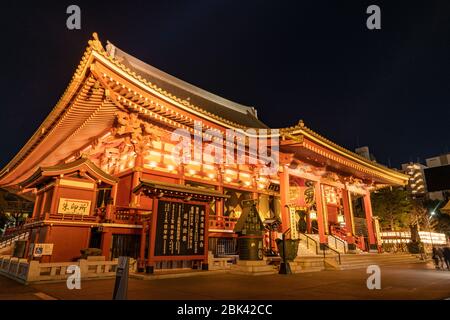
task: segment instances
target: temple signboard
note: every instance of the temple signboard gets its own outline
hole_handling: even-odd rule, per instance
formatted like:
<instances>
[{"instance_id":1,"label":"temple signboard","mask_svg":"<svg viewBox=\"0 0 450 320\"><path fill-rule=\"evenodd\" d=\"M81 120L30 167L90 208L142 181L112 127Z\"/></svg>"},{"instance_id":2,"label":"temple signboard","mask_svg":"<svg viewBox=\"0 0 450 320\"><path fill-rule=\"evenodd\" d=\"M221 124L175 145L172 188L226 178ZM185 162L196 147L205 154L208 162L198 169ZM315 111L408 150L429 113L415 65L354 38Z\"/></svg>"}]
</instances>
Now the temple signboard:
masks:
<instances>
[{"instance_id":1,"label":"temple signboard","mask_svg":"<svg viewBox=\"0 0 450 320\"><path fill-rule=\"evenodd\" d=\"M290 228L291 235L291 239L298 239L299 237L297 225L299 220L299 216L297 215L296 208L291 206L290 208L289 206L289 211L291 230Z\"/></svg>"},{"instance_id":2,"label":"temple signboard","mask_svg":"<svg viewBox=\"0 0 450 320\"><path fill-rule=\"evenodd\" d=\"M158 214L156 230L155 251L154 256L202 256L205 254L206 228L206 206L199 204L193 204L171 201L158 201Z\"/></svg>"},{"instance_id":3,"label":"temple signboard","mask_svg":"<svg viewBox=\"0 0 450 320\"><path fill-rule=\"evenodd\" d=\"M72 199L64 198L60 198L58 208L58 214L68 214L85 215L89 215L90 211L91 203L91 201L87 200Z\"/></svg>"}]
</instances>

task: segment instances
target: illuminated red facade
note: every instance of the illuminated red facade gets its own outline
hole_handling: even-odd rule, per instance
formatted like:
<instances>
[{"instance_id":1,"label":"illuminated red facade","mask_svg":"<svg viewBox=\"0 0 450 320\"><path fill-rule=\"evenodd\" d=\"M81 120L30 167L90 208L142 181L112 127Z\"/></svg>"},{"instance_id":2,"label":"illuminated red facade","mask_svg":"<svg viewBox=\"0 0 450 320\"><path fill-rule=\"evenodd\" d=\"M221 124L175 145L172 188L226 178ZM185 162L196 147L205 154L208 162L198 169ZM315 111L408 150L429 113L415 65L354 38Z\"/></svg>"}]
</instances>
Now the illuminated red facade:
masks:
<instances>
[{"instance_id":1,"label":"illuminated red facade","mask_svg":"<svg viewBox=\"0 0 450 320\"><path fill-rule=\"evenodd\" d=\"M0 185L15 188L17 192L35 194L34 213L17 232L29 232L28 245L36 243L53 243L53 255L42 257L43 261L71 261L80 255L81 248L97 247L109 260L123 254L135 257L144 265L160 268L189 266L198 262L206 263L208 250L218 253L233 250L236 236L232 229L242 211L242 200L258 199L258 211L262 219L277 217L282 221L282 231L291 228L292 237L299 233L315 234L321 244L328 244L328 237L339 237L353 251L377 249L376 231L371 211L370 192L381 186L406 184L407 176L360 157L328 140L305 126L301 121L293 127L271 130L258 119L254 109L229 101L179 80L131 56L109 43L105 49L95 34L69 85L59 101L32 137L0 173ZM225 135L227 129L242 130L254 129L256 133L267 132L279 142L279 164L276 171L269 175L261 174L262 164L209 164L203 160L180 164L173 160L173 149L176 145L171 136L175 129L182 129L194 134L196 121L202 123L203 146L208 146L208 131ZM358 204L365 214L366 234L359 234L355 224L355 208ZM158 223L165 215L175 221L172 240L170 227ZM190 223L199 226L184 233L182 227ZM250 158L251 154L246 150L245 157Z\"/></svg>"}]
</instances>

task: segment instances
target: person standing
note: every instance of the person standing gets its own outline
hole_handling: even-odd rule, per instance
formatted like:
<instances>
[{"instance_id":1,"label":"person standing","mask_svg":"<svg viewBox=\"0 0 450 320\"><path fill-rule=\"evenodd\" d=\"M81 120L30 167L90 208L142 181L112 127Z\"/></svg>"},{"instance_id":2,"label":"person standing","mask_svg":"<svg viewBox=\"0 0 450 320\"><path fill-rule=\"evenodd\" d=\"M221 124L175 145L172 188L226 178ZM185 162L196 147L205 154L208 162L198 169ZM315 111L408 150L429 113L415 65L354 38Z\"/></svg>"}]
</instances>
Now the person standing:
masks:
<instances>
[{"instance_id":1,"label":"person standing","mask_svg":"<svg viewBox=\"0 0 450 320\"><path fill-rule=\"evenodd\" d=\"M438 269L443 270L444 268L444 253L442 249L443 248L438 247L437 249L436 247L436 254L438 258L438 261L439 265Z\"/></svg>"},{"instance_id":2,"label":"person standing","mask_svg":"<svg viewBox=\"0 0 450 320\"><path fill-rule=\"evenodd\" d=\"M439 258L437 254L437 250L436 247L433 247L432 250L432 258L434 262L436 270L437 269L439 269Z\"/></svg>"},{"instance_id":3,"label":"person standing","mask_svg":"<svg viewBox=\"0 0 450 320\"><path fill-rule=\"evenodd\" d=\"M444 260L448 270L450 270L450 247L444 247L443 250Z\"/></svg>"}]
</instances>

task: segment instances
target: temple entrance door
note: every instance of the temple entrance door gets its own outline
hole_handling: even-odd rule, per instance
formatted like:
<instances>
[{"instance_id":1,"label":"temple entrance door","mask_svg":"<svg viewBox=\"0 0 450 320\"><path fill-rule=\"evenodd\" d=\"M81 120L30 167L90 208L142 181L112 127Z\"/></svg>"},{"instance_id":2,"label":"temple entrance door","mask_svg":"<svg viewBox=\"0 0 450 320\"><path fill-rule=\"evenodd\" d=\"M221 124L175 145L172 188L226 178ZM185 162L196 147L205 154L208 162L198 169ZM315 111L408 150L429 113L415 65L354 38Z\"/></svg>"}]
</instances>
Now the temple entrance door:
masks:
<instances>
[{"instance_id":1,"label":"temple entrance door","mask_svg":"<svg viewBox=\"0 0 450 320\"><path fill-rule=\"evenodd\" d=\"M89 244L89 248L99 248L100 250L101 246L102 232L97 229L99 228L92 228L91 231L90 239Z\"/></svg>"}]
</instances>

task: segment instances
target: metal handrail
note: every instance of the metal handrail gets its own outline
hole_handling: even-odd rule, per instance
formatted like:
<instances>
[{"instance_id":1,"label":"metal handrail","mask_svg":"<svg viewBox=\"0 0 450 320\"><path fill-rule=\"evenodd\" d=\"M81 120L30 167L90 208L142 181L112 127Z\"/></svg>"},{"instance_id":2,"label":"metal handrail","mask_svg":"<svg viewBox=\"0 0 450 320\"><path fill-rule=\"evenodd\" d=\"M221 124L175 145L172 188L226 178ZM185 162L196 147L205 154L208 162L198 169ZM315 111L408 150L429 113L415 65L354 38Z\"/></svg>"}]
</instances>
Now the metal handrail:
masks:
<instances>
[{"instance_id":1,"label":"metal handrail","mask_svg":"<svg viewBox=\"0 0 450 320\"><path fill-rule=\"evenodd\" d=\"M326 244L323 244L324 247L329 249L330 250L334 252L338 255L338 262L340 266L341 263L341 254L336 250L328 246L330 245ZM326 257L326 250L323 250L323 256L325 260Z\"/></svg>"},{"instance_id":2,"label":"metal handrail","mask_svg":"<svg viewBox=\"0 0 450 320\"><path fill-rule=\"evenodd\" d=\"M340 252L339 252L336 250L330 247L329 246L328 244L324 243L322 244L320 245L322 245L326 248L327 248L334 252L338 255L339 264L341 264L341 256ZM325 260L325 257L326 253L324 249L322 249L324 258ZM312 229L318 231L319 231L318 229L313 227Z\"/></svg>"},{"instance_id":3,"label":"metal handrail","mask_svg":"<svg viewBox=\"0 0 450 320\"><path fill-rule=\"evenodd\" d=\"M319 246L316 240L306 234L302 233L299 233L304 236L305 236L308 250L309 248L309 240L313 241L315 245L316 253L318 256L319 252Z\"/></svg>"},{"instance_id":4,"label":"metal handrail","mask_svg":"<svg viewBox=\"0 0 450 320\"><path fill-rule=\"evenodd\" d=\"M345 253L347 253L346 242L343 240L339 238L333 234L330 234L330 236L332 236L335 240L335 245L336 249L338 248L337 243L337 241L339 241L343 244L344 252Z\"/></svg>"}]
</instances>

